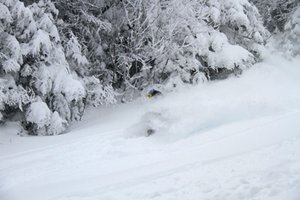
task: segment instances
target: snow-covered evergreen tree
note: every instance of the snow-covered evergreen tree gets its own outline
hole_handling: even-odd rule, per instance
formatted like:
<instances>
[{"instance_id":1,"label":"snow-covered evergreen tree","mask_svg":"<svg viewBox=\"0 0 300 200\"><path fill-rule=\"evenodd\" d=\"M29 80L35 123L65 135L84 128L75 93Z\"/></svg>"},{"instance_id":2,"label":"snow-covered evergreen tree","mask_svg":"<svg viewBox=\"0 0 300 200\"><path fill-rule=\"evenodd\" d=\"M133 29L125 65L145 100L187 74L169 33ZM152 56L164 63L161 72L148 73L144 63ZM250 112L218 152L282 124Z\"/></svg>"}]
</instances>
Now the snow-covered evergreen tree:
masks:
<instances>
[{"instance_id":1,"label":"snow-covered evergreen tree","mask_svg":"<svg viewBox=\"0 0 300 200\"><path fill-rule=\"evenodd\" d=\"M178 76L183 82L190 83L194 83L200 80L209 79L221 78L252 65L259 57L260 46L263 45L268 34L261 21L260 16L256 8L246 0L235 1L231 0L221 1L212 0L208 1L194 0L175 1L175 0L164 1L154 0L150 1L138 0L126 0L122 1L124 20L118 27L116 37L115 45L111 51L116 60L117 81L125 91L132 89L140 90L152 84L175 80Z\"/></svg>"},{"instance_id":2,"label":"snow-covered evergreen tree","mask_svg":"<svg viewBox=\"0 0 300 200\"><path fill-rule=\"evenodd\" d=\"M181 1L169 0L165 1L157 0L146 1L142 0L107 1L80 0L70 1L55 0L60 12L60 16L65 22L61 28L62 32L72 32L82 47L81 51L86 57L89 62L87 69L77 67L80 71L93 76L99 81L104 88L114 88L118 93L123 94L127 99L131 99L142 90L154 84L180 79L187 83L194 83L198 81L225 77L229 74L251 65L259 58L259 46L263 44L268 34L262 25L261 19L256 8L246 0L235 1L231 0L221 1L211 0L207 1L199 0L187 0ZM230 59L224 60L229 55L221 55L220 52L227 52L231 50L242 53ZM219 50L214 50L211 46L219 46Z\"/></svg>"},{"instance_id":3,"label":"snow-covered evergreen tree","mask_svg":"<svg viewBox=\"0 0 300 200\"><path fill-rule=\"evenodd\" d=\"M112 72L107 69L108 57L103 49L102 39L111 29L111 25L107 20L103 18L101 14L105 11L106 7L113 3L112 1L104 2L106 1L84 0L74 0L70 1L54 0L59 10L59 17L65 21L59 20L58 26L67 58L72 71L73 69L82 78L82 82L85 86L87 90L86 104L96 106L107 104L116 103L116 94L112 88Z\"/></svg>"},{"instance_id":4,"label":"snow-covered evergreen tree","mask_svg":"<svg viewBox=\"0 0 300 200\"><path fill-rule=\"evenodd\" d=\"M273 38L277 41L278 49L279 49L285 53L286 55L295 57L300 55L300 7L298 7L298 9L294 11L294 12L289 18L287 22L284 27L284 31L283 33L276 36Z\"/></svg>"},{"instance_id":5,"label":"snow-covered evergreen tree","mask_svg":"<svg viewBox=\"0 0 300 200\"><path fill-rule=\"evenodd\" d=\"M14 30L11 28L14 24L14 15L13 10L10 10L15 2L11 1L0 1L0 11L1 15L0 26L0 83L0 109L1 117L4 120L11 117L17 113L23 111L23 107L30 102L30 90L26 90L23 86L18 84L17 80L19 76L19 72L23 63L22 50L20 43L14 35Z\"/></svg>"},{"instance_id":6,"label":"snow-covered evergreen tree","mask_svg":"<svg viewBox=\"0 0 300 200\"><path fill-rule=\"evenodd\" d=\"M261 59L261 51L269 33L263 25L263 21L257 8L247 0L121 0L99 0L0 0L0 82L0 111L2 120L6 120L17 114L22 122L24 128L32 134L43 135L52 135L64 132L69 122L81 119L85 106L90 105L97 106L116 102L118 98L124 101L130 100L141 94L142 91L157 85L161 87L173 87L182 83L195 84L203 81L226 78L232 74L239 74L243 70ZM285 27L285 41L297 42L297 11ZM39 106L44 119L43 124L33 116L38 116ZM275 8L287 6L291 4L287 3L276 4ZM259 8L262 3L252 0ZM270 0L263 0L264 4ZM291 50L297 54L298 50Z\"/></svg>"},{"instance_id":7,"label":"snow-covered evergreen tree","mask_svg":"<svg viewBox=\"0 0 300 200\"><path fill-rule=\"evenodd\" d=\"M280 32L284 31L284 27L288 19L295 9L295 8L299 6L299 0L249 0L252 2L256 5L260 12L263 18L264 22L264 24L269 31L272 32Z\"/></svg>"},{"instance_id":8,"label":"snow-covered evergreen tree","mask_svg":"<svg viewBox=\"0 0 300 200\"><path fill-rule=\"evenodd\" d=\"M58 14L52 2L48 0L42 0L27 7L20 1L15 0L13 1L4 1L2 5L6 7L6 12L11 15L11 19L1 34L2 39L1 46L1 59L2 73L6 77L11 77L7 80L13 86L9 86L6 98L15 98L18 103L18 110L26 113L23 119L23 126L31 134L40 134L44 135L51 134L58 134L64 131L64 128L67 122L80 119L83 113L84 107L84 100L86 93L84 86L71 72L63 49L58 31L55 25L55 18ZM48 119L47 123L39 123L31 114L37 115L40 110L42 113L38 115ZM45 111L51 113L44 117ZM40 103L34 103L38 97ZM15 101L7 100L11 104ZM5 86L10 85L6 82ZM4 110L5 114L9 111Z\"/></svg>"},{"instance_id":9,"label":"snow-covered evergreen tree","mask_svg":"<svg viewBox=\"0 0 300 200\"><path fill-rule=\"evenodd\" d=\"M17 113L20 113L19 120L23 121L22 125L30 134L43 135L49 135L58 134L64 132L69 122L75 120L80 120L86 104L94 105L95 106L115 102L115 95L114 91L109 83L103 84L103 81L98 77L101 76L88 68L93 67L84 54L84 50L82 45L65 22L58 18L58 11L50 0L42 0L25 6L24 3L18 0L1 0L0 7L1 18L0 31L0 67L0 77L3 84L0 88L1 92L0 105L1 118L8 119ZM49 109L50 113L47 118L47 123L40 123L33 118L29 117L33 112L35 116L44 115ZM90 22L91 19L83 13L86 17L86 22ZM92 18L95 24L98 18ZM44 112L38 115L39 110ZM82 37L80 41L86 39Z\"/></svg>"}]
</instances>

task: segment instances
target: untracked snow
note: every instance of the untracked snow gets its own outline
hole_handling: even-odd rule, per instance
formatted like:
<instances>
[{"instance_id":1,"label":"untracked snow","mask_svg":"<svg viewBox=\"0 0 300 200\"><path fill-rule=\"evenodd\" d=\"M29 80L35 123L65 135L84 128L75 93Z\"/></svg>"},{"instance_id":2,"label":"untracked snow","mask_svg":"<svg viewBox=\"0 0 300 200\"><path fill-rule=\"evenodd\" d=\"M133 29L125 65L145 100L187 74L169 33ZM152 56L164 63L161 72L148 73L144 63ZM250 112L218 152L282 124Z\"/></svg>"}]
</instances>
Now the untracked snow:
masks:
<instances>
[{"instance_id":1,"label":"untracked snow","mask_svg":"<svg viewBox=\"0 0 300 200\"><path fill-rule=\"evenodd\" d=\"M17 135L18 129L14 123L8 123L0 129L0 200L180 200L300 200L300 59L287 60L275 55L268 55L264 63L258 64L244 72L239 78L233 77L224 81L211 82L188 88L183 88L176 92L161 96L156 99L141 99L130 104L105 107L88 111L82 121L71 126L69 133L51 137L21 137ZM146 138L148 128L153 128L155 133Z\"/></svg>"}]
</instances>

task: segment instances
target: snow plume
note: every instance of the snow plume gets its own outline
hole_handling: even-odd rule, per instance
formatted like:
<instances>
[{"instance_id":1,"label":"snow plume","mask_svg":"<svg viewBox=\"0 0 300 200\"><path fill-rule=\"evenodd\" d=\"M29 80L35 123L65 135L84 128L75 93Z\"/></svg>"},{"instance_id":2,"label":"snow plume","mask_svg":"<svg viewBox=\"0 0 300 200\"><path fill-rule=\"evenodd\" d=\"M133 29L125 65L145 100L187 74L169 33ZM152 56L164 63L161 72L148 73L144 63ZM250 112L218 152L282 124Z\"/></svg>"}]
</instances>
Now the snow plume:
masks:
<instances>
[{"instance_id":1,"label":"snow plume","mask_svg":"<svg viewBox=\"0 0 300 200\"><path fill-rule=\"evenodd\" d=\"M288 61L277 54L278 58L269 55L264 63L255 65L254 67L248 70L239 78L231 78L227 80L210 83L205 83L197 86L185 88L182 90L157 99L150 103L146 112L138 124L132 127L129 131L136 136L139 135L145 136L151 134L159 138L161 137L168 140L175 140L193 135L193 134L207 131L213 128L237 121L249 120L276 114L280 114L288 112L295 112L300 105L299 101L300 95L298 91L300 87L300 81L296 74L300 74L299 63L299 59Z\"/></svg>"}]
</instances>

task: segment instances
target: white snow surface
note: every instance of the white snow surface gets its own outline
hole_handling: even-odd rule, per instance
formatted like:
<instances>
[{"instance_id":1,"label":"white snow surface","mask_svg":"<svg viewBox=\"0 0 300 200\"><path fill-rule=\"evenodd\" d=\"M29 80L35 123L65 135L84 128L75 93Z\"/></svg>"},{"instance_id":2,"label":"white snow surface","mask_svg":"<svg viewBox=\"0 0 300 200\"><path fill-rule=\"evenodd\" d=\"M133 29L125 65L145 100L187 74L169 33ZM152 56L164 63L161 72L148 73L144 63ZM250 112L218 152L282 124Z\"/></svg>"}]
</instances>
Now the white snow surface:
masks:
<instances>
[{"instance_id":1,"label":"white snow surface","mask_svg":"<svg viewBox=\"0 0 300 200\"><path fill-rule=\"evenodd\" d=\"M0 200L174 200L300 200L300 59L286 60L276 55L269 55L264 62L249 69L241 77L215 82L205 83L201 85L182 89L176 92L152 100L140 99L132 103L88 110L82 122L73 124L68 134L50 137L18 137L16 124L9 123L0 128ZM158 132L146 138L145 133L148 126L153 126Z\"/></svg>"}]
</instances>

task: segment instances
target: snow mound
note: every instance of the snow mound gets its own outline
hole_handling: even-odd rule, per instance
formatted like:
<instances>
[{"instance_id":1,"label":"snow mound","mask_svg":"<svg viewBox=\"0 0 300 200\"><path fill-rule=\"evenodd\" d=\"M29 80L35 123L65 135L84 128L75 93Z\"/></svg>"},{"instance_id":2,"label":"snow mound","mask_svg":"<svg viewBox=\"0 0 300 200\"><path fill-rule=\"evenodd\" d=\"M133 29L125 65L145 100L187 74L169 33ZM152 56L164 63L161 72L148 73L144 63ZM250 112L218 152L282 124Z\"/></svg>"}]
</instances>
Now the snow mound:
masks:
<instances>
[{"instance_id":1,"label":"snow mound","mask_svg":"<svg viewBox=\"0 0 300 200\"><path fill-rule=\"evenodd\" d=\"M36 124L40 128L49 125L50 123L52 113L48 107L46 103L42 102L35 102L31 104L26 114L26 120L29 122Z\"/></svg>"}]
</instances>

